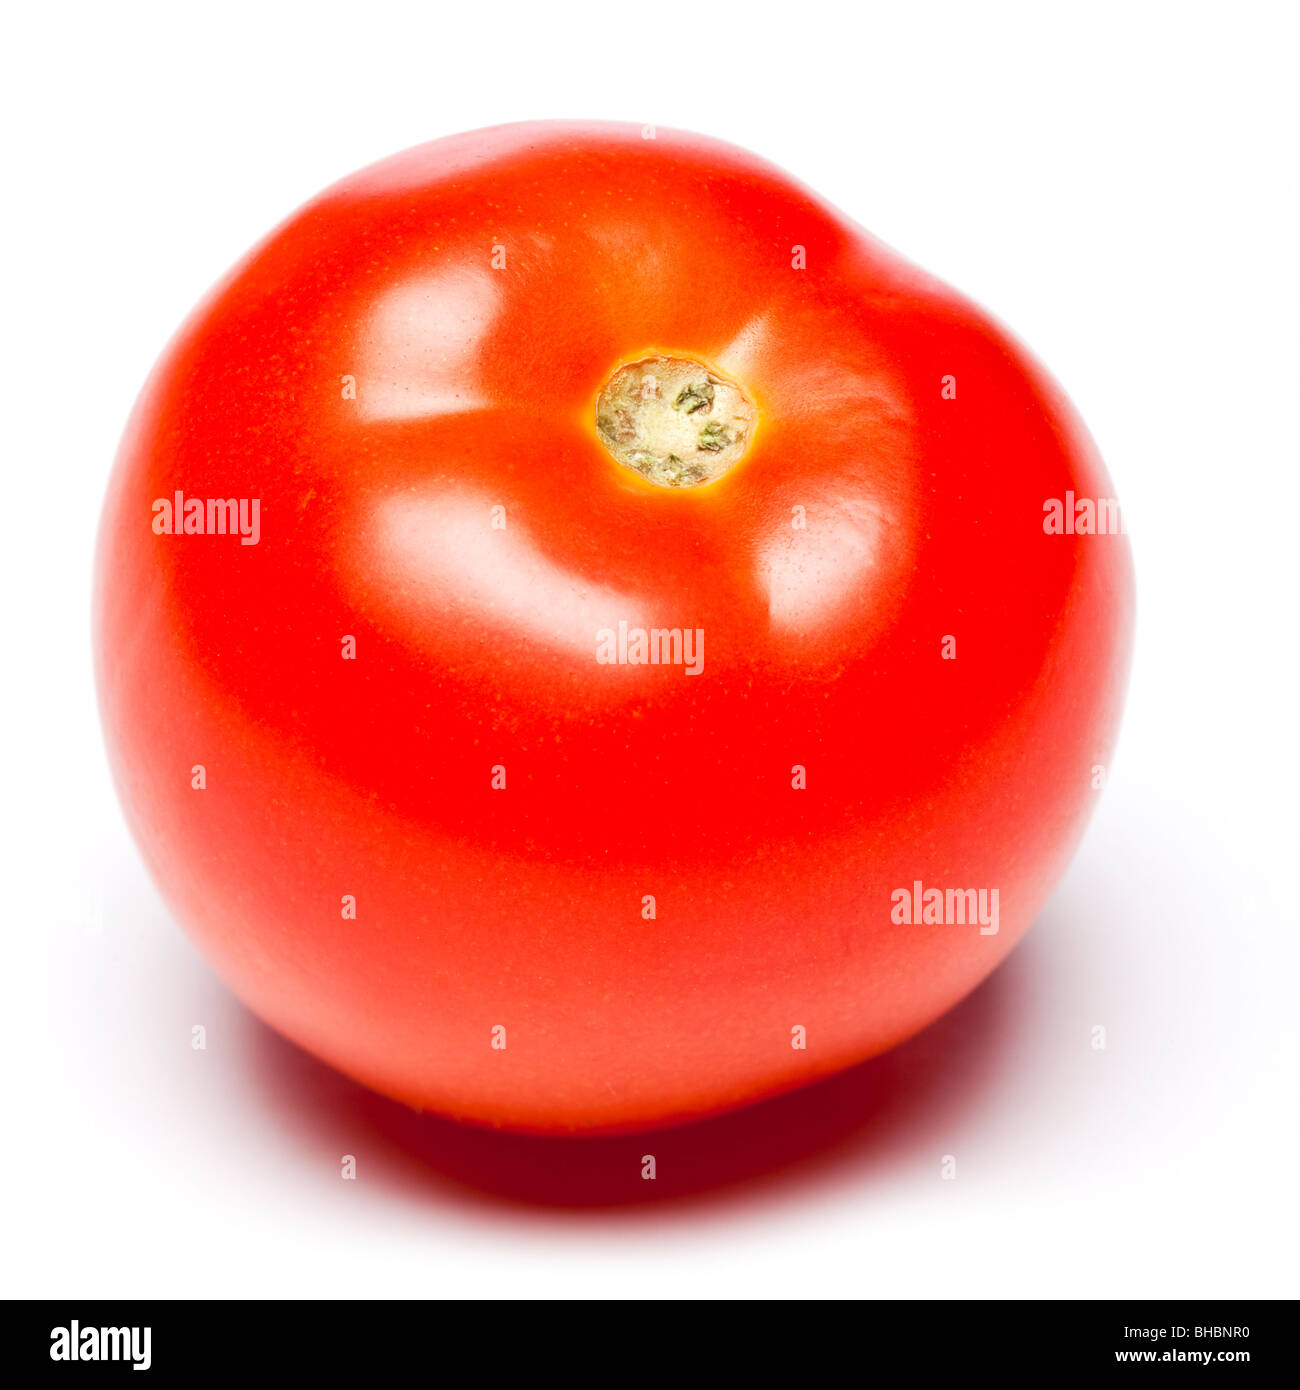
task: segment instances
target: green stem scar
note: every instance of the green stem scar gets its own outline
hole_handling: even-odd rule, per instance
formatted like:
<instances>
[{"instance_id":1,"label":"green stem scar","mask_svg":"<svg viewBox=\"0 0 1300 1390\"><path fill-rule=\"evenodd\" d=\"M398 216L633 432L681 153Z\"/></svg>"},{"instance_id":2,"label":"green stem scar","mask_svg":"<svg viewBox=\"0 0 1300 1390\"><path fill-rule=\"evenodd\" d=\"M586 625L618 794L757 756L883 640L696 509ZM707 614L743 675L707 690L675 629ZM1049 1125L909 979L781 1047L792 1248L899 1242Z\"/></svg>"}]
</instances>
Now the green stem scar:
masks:
<instances>
[{"instance_id":1,"label":"green stem scar","mask_svg":"<svg viewBox=\"0 0 1300 1390\"><path fill-rule=\"evenodd\" d=\"M758 414L742 388L694 360L658 355L619 367L605 384L597 400L596 421L599 436L614 459L660 487L695 487L712 483L729 471L744 455Z\"/></svg>"}]
</instances>

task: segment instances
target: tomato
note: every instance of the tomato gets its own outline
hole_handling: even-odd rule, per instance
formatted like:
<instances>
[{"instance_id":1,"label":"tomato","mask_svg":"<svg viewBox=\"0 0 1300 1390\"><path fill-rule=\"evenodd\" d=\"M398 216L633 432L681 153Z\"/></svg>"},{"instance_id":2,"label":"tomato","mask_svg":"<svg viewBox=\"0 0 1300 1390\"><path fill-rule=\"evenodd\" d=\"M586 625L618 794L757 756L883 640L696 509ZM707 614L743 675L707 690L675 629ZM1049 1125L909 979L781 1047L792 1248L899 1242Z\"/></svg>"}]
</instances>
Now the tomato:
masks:
<instances>
[{"instance_id":1,"label":"tomato","mask_svg":"<svg viewBox=\"0 0 1300 1390\"><path fill-rule=\"evenodd\" d=\"M818 1079L891 1047L936 1019L991 971L1029 926L1074 849L1109 764L1126 676L1133 603L1129 550L1097 450L1064 395L1004 329L775 168L739 149L697 136L601 123L503 126L437 141L388 159L330 188L272 233L198 307L152 372L125 433L104 512L97 569L96 664L110 760L130 824L166 900L221 975L273 1027L358 1080L398 1100L467 1120L537 1132L631 1130L717 1112Z\"/></svg>"}]
</instances>

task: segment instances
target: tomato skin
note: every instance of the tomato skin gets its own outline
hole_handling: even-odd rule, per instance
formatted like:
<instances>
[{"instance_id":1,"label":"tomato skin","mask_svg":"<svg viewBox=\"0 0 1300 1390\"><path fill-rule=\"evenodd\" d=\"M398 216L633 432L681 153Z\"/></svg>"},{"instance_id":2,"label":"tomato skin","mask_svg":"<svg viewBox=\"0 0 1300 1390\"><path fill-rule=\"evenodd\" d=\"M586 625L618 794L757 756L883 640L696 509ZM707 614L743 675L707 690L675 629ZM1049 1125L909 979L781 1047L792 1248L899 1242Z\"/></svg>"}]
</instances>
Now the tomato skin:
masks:
<instances>
[{"instance_id":1,"label":"tomato skin","mask_svg":"<svg viewBox=\"0 0 1300 1390\"><path fill-rule=\"evenodd\" d=\"M1036 915L1080 837L1116 734L1132 633L1132 571L1125 536L1045 533L1045 501L1114 496L1096 449L1062 392L1004 329L771 166L738 149L695 136L612 125L548 123L481 130L416 148L343 180L283 224L216 288L168 347L137 403L118 456L101 527L94 627L102 714L115 777L131 827L171 908L224 978L271 1025L355 1078L397 1099L467 1120L541 1132L635 1129L716 1112L823 1076L902 1042L964 996L1002 960ZM660 489L610 460L594 428L595 395L618 365L659 353L713 365L750 392L760 419L746 458L716 484ZM597 663L597 633L619 625L704 630L704 668ZM260 499L260 538L153 534L154 501L185 497ZM893 893L924 887L998 889L999 929L891 922Z\"/></svg>"}]
</instances>

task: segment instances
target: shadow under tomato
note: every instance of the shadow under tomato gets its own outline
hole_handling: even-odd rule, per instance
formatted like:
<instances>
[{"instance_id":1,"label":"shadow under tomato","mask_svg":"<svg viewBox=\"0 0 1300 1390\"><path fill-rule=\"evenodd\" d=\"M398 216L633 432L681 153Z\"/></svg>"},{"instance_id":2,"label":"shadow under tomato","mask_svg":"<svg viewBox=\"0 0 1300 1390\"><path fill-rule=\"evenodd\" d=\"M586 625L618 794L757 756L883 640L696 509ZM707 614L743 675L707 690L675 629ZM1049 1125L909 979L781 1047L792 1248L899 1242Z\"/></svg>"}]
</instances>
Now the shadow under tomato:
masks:
<instances>
[{"instance_id":1,"label":"shadow under tomato","mask_svg":"<svg viewBox=\"0 0 1300 1390\"><path fill-rule=\"evenodd\" d=\"M279 1121L293 1126L300 1141L329 1154L329 1164L355 1154L358 1177L417 1198L439 1195L556 1209L663 1209L664 1204L756 1195L761 1190L922 1165L933 1170L958 1137L961 1117L976 1104L1006 1051L1009 1006L1026 986L1023 947L968 999L908 1043L832 1078L719 1117L639 1134L592 1138L527 1136L469 1126L412 1110L363 1088L303 1052L249 1015L254 1066ZM655 1180L642 1178L644 1155L655 1156Z\"/></svg>"}]
</instances>

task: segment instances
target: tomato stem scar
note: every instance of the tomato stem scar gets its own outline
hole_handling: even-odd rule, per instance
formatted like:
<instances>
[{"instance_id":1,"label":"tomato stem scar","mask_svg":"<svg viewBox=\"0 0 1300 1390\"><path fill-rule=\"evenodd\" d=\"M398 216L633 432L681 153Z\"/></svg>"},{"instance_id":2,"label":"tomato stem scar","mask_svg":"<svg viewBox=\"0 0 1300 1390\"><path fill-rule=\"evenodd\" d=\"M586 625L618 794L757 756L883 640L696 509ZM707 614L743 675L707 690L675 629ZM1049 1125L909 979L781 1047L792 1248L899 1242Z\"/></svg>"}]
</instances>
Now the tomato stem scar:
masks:
<instances>
[{"instance_id":1,"label":"tomato stem scar","mask_svg":"<svg viewBox=\"0 0 1300 1390\"><path fill-rule=\"evenodd\" d=\"M758 414L742 388L694 359L656 355L619 367L606 382L597 399L596 422L600 439L614 459L660 487L697 487L719 480L744 456Z\"/></svg>"}]
</instances>

